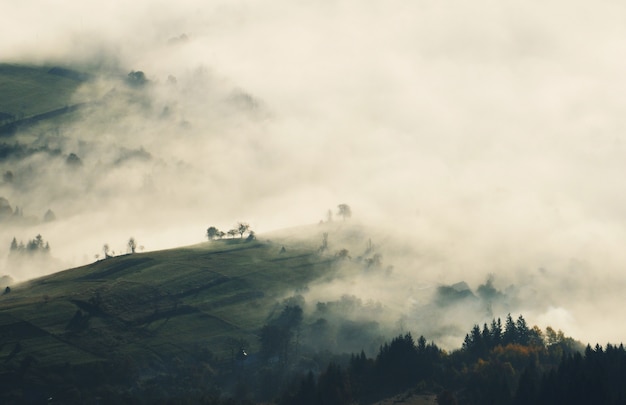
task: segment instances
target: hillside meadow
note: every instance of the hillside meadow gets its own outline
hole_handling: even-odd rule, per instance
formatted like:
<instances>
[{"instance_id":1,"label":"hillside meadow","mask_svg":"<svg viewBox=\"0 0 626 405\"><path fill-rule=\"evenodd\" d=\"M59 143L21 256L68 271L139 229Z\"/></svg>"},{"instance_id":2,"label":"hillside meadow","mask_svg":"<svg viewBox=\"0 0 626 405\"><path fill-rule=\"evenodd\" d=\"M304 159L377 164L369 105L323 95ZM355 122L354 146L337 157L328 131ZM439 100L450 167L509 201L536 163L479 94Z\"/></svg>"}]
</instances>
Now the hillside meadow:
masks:
<instances>
[{"instance_id":1,"label":"hillside meadow","mask_svg":"<svg viewBox=\"0 0 626 405\"><path fill-rule=\"evenodd\" d=\"M0 298L0 311L3 327L3 355L7 356L19 342L21 349L11 362L18 362L31 355L40 366L54 366L68 362L89 362L110 358L112 354L136 357L151 357L158 362L160 356L170 357L190 355L201 350L209 351L219 357L227 356L229 338L244 338L255 347L258 331L278 301L329 270L330 259L318 256L308 249L292 245L281 254L282 245L276 243L230 239L183 248L150 253L140 253L109 258L81 268L64 271L16 286ZM76 322L76 313L82 313L83 322Z\"/></svg>"}]
</instances>

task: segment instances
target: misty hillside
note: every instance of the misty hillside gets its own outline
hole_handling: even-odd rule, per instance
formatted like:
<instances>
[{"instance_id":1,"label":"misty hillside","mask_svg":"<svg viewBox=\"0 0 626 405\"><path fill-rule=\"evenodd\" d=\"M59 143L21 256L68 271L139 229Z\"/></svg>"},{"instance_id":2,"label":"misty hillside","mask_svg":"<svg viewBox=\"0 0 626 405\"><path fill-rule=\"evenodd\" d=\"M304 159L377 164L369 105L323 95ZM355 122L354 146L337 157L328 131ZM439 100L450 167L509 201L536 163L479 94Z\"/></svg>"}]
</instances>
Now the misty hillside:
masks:
<instances>
[{"instance_id":1,"label":"misty hillside","mask_svg":"<svg viewBox=\"0 0 626 405\"><path fill-rule=\"evenodd\" d=\"M391 302L365 301L343 290L340 298L330 290L368 280L384 290L394 285L394 267L383 264L382 246L374 244L369 236L373 229L339 220L283 230L260 237L252 233L164 251L109 256L92 264L6 287L0 298L0 399L18 403L65 402L78 403L163 403L249 404L254 403L316 404L387 403L432 404L458 397L474 405L488 400L506 404L538 394L538 387L526 395L527 378L550 378L560 362L566 365L584 349L580 343L549 327L544 331L527 323L522 315L493 318L490 325L474 325L461 346L449 351L440 349L435 340L415 339L405 328L424 330L442 337L453 334L454 313L462 312L476 321L483 311L496 309L505 294L495 289L490 279L474 291L464 282L433 288L428 300L411 308L413 318L429 315L417 323L398 311ZM622 393L615 385L593 387L594 392ZM623 346L607 346L607 356L623 356ZM596 346L595 352L588 346L586 357L604 353ZM404 290L394 287L390 294L402 295Z\"/></svg>"},{"instance_id":2,"label":"misty hillside","mask_svg":"<svg viewBox=\"0 0 626 405\"><path fill-rule=\"evenodd\" d=\"M5 258L11 238L22 240L43 232L54 247L53 255L58 261L34 268L11 269L0 260L0 272L21 280L89 262L105 243L112 243L112 238L127 239L130 232L143 242L150 238L150 249L171 247L170 239L174 231L183 242L176 245L195 242L203 235L184 234L197 220L202 202L207 193L222 187L196 188L202 178L220 183L225 181L215 169L208 177L200 158L205 151L220 154L213 145L206 149L198 144L195 153L189 154L185 145L203 139L204 146L219 144L229 137L228 131L212 132L236 122L239 130L244 121L262 115L253 97L236 87L221 83L209 71L195 70L177 79L171 75L165 81L144 72L112 67L69 68L64 65L24 65L0 63L0 88L3 96L0 102L0 225L0 256ZM200 107L199 96L214 105L198 116L192 110ZM95 235L82 226L86 223L107 230ZM242 195L233 195L233 201L239 200Z\"/></svg>"},{"instance_id":3,"label":"misty hillside","mask_svg":"<svg viewBox=\"0 0 626 405\"><path fill-rule=\"evenodd\" d=\"M173 375L194 379L197 372L205 376L191 385L203 384L203 390L234 395L238 372L244 361L252 370L264 364L283 364L288 354L296 361L299 352L312 354L299 361L294 371L307 368L322 369L332 353L375 352L384 339L396 332L386 328L395 321L395 314L378 302L364 302L356 296L343 295L327 301L318 293L335 282L352 282L363 276L388 278L392 269L382 266L379 250L368 238L367 228L342 221L288 229L259 238L238 236L170 250L112 256L85 266L67 270L7 287L0 297L1 342L0 351L3 398L38 398L44 396L72 398L71 381L79 385L84 396L100 392L118 395L128 389L128 384L139 384L143 389ZM275 351L281 340L277 335L268 340L268 335L292 309L299 325L297 343L288 340L289 349ZM156 398L197 395L181 382L167 381L162 391L149 394ZM16 394L16 387L33 386L31 394ZM55 378L65 383L55 387Z\"/></svg>"},{"instance_id":4,"label":"misty hillside","mask_svg":"<svg viewBox=\"0 0 626 405\"><path fill-rule=\"evenodd\" d=\"M68 402L128 402L145 395L145 402L179 398L221 405L218 390L237 400L304 404L303 398L339 395L341 403L391 400L407 389L441 403L533 403L545 391L534 384L583 367L624 355L621 346L589 347L582 356L579 345L622 341L626 335L622 312L626 262L626 134L624 61L626 3L553 0L541 3L487 0L439 2L400 0L393 2L244 0L96 2L31 0L6 2L0 10L0 289L0 352L0 370L9 399L49 398L51 386ZM626 395L618 390L606 394L607 403L621 403ZM231 227L244 221L255 234L239 234ZM413 360L402 373L389 358ZM413 375L410 384L392 375ZM499 340L502 329L516 339ZM430 368L416 372L423 359ZM366 390L383 384L388 390Z\"/></svg>"},{"instance_id":5,"label":"misty hillside","mask_svg":"<svg viewBox=\"0 0 626 405\"><path fill-rule=\"evenodd\" d=\"M247 242L234 239L167 251L119 256L99 261L91 265L65 271L15 286L0 299L3 336L12 338L4 341L4 357L19 343L21 348L14 362L31 356L39 367L58 366L66 362L74 363L95 362L118 356L127 356L137 359L150 360L153 367L159 368L158 363L179 356L193 356L209 351L219 357L225 357L228 351L228 339L242 338L256 345L256 335L273 308L283 298L329 270L331 259L318 257L309 250L291 246L281 254L281 246L270 242Z\"/></svg>"},{"instance_id":6,"label":"misty hillside","mask_svg":"<svg viewBox=\"0 0 626 405\"><path fill-rule=\"evenodd\" d=\"M3 99L0 144L0 276L22 281L93 262L105 244L119 254L127 251L126 241L133 236L148 252L196 243L204 238L204 229L209 223L224 228L244 218L261 232L338 217L335 208L338 201L351 203L355 221L371 225L360 245L348 253L357 261L369 240L380 248L378 257L367 257L391 272L387 280L371 275L339 279L331 286L311 288L309 294L314 303L338 300L344 295L387 307L394 315L379 320L391 328L419 326L421 331L451 347L458 345L475 314L484 320L510 312L526 314L535 323L563 328L588 341L618 339L622 326L611 321L612 316L596 317L586 302L591 299L610 315L625 283L620 273L623 250L616 247L622 231L618 223L607 220L612 210L583 202L591 195L603 195L603 190L584 192L584 197L574 196L568 185L550 178L551 169L532 179L549 179L531 191L525 175L544 166L527 167L496 148L481 156L481 142L458 142L465 132L459 129L450 140L431 143L429 131L415 130L398 137L387 137L403 122L404 104L398 104L382 126L362 119L377 116L369 104L357 111L350 109L299 111L296 105L308 105L306 97L286 103L283 94L244 76L235 76L208 63L196 63L182 57L202 40L178 33L151 48L159 57L159 63L146 59L62 60L39 64L2 64L0 83L10 97ZM27 242L39 234L50 244L49 260L16 264L9 259L12 240ZM437 305L442 296L458 299L455 305ZM576 169L582 160L573 159Z\"/></svg>"}]
</instances>

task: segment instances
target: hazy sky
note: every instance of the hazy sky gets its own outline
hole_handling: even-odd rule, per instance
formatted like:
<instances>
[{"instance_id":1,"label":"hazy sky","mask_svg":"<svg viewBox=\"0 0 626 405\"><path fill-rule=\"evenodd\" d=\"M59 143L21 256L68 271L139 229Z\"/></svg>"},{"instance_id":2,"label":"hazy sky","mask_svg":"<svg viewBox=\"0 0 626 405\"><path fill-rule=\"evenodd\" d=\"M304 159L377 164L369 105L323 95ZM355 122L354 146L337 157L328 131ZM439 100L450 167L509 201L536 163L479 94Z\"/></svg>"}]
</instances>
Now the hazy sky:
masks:
<instances>
[{"instance_id":1,"label":"hazy sky","mask_svg":"<svg viewBox=\"0 0 626 405\"><path fill-rule=\"evenodd\" d=\"M9 195L11 202L37 196L42 203L20 202L36 214L50 206L63 215L62 228L45 228L57 253L76 265L91 257L105 241L121 248L131 233L150 249L200 242L207 225L230 227L236 220L249 220L259 232L321 220L327 209L349 202L357 219L383 225L410 239L415 257L399 260L413 277L452 283L464 279L474 287L493 272L501 286L532 284L547 303L533 314L532 322L551 322L592 339L621 341L626 330L611 308L622 305L620 288L626 284L626 231L625 139L626 72L626 5L616 1L413 1L111 1L105 2L24 0L3 5L0 17L0 60L105 67L125 73L141 69L154 84L147 109L114 95L104 111L94 112L69 128L60 143L65 152L78 151L86 166L82 178L46 177L36 187ZM110 78L87 85L76 97L99 98L120 87ZM150 152L151 162L133 161L116 170L111 168L122 148ZM585 306L608 314L588 321ZM155 119L166 105L174 118ZM88 235L66 242L66 235ZM177 85L167 84L169 75L177 78ZM187 41L169 41L185 33ZM61 192L49 191L50 182Z\"/></svg>"}]
</instances>

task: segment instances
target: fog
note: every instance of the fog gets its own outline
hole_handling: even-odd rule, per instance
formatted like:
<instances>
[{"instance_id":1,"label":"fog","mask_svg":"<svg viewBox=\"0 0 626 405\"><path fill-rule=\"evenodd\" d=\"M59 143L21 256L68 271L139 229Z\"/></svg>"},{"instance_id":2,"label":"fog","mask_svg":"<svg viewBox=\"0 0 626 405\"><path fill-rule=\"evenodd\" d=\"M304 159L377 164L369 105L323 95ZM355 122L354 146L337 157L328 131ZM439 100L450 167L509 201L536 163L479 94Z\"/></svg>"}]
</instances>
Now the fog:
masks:
<instances>
[{"instance_id":1,"label":"fog","mask_svg":"<svg viewBox=\"0 0 626 405\"><path fill-rule=\"evenodd\" d=\"M80 85L73 100L90 103L57 131L42 124L15 135L22 142L61 150L60 155L34 153L24 158L0 161L0 171L15 173L13 184L0 183L0 194L29 215L40 217L51 208L58 220L34 226L1 225L0 255L6 256L12 237L26 241L39 233L50 242L53 256L62 262L53 269L12 270L7 261L3 271L18 280L95 260L105 242L121 254L130 235L148 251L200 242L209 224L228 230L238 220L247 220L258 233L320 221L341 202L351 205L354 220L390 235L382 257L395 269L383 288L367 277L318 289L333 295L351 294L410 314L419 291L464 281L474 290L492 274L496 289L514 291L515 298L500 310L524 314L530 324L560 328L581 341L622 342L626 328L620 318L621 291L625 285L626 190L622 177L626 169L623 107L626 96L624 5L617 2L548 1L540 3L490 1L263 1L91 2L26 0L3 5L0 61L62 66L92 73L95 78ZM149 83L137 88L124 83L130 71L143 71ZM68 169L65 158L73 152L82 160L82 166Z\"/></svg>"}]
</instances>

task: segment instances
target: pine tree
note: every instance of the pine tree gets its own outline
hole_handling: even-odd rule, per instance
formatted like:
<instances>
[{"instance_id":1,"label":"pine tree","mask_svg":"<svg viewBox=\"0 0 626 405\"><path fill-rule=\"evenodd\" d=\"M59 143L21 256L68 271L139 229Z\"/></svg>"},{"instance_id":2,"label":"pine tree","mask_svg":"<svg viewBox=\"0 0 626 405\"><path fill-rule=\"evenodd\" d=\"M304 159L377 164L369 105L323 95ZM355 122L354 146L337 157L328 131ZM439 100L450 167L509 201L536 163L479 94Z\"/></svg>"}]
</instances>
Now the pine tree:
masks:
<instances>
[{"instance_id":1,"label":"pine tree","mask_svg":"<svg viewBox=\"0 0 626 405\"><path fill-rule=\"evenodd\" d=\"M525 320L521 314L517 320L516 324L517 340L513 343L518 343L522 345L528 345L530 338L530 331Z\"/></svg>"},{"instance_id":2,"label":"pine tree","mask_svg":"<svg viewBox=\"0 0 626 405\"><path fill-rule=\"evenodd\" d=\"M501 320L499 317L497 320L493 319L491 325L491 337L492 347L495 347L501 344L502 344L502 327Z\"/></svg>"},{"instance_id":3,"label":"pine tree","mask_svg":"<svg viewBox=\"0 0 626 405\"><path fill-rule=\"evenodd\" d=\"M516 325L512 318L510 312L507 316L505 323L505 329L502 338L502 344L505 345L518 342L518 333Z\"/></svg>"}]
</instances>

